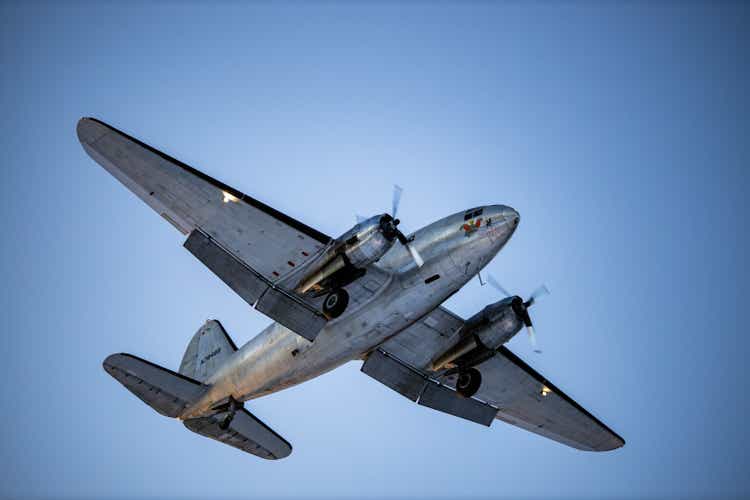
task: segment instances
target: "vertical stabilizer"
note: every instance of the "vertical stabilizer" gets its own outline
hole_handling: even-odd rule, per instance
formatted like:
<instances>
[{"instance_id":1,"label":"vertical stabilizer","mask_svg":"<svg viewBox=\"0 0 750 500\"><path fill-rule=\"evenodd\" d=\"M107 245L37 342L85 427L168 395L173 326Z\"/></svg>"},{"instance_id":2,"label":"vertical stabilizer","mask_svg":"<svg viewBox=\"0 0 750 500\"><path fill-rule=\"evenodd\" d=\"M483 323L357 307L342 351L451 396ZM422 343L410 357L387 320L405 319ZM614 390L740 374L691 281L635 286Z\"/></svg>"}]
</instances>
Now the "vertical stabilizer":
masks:
<instances>
[{"instance_id":1,"label":"vertical stabilizer","mask_svg":"<svg viewBox=\"0 0 750 500\"><path fill-rule=\"evenodd\" d=\"M184 355L179 369L179 373L199 381L204 382L238 349L218 320L209 320L199 328L191 340Z\"/></svg>"}]
</instances>

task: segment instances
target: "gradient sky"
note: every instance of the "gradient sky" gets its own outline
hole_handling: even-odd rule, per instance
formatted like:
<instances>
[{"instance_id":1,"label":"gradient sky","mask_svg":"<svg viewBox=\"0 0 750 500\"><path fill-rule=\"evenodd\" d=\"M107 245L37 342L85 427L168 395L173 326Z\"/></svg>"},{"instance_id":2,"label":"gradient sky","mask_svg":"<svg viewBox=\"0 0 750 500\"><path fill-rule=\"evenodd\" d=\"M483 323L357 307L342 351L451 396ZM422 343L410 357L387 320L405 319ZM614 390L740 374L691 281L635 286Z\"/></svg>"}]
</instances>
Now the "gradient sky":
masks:
<instances>
[{"instance_id":1,"label":"gradient sky","mask_svg":"<svg viewBox=\"0 0 750 500\"><path fill-rule=\"evenodd\" d=\"M2 176L0 206L3 223L0 302L4 316L0 496L368 496L375 497L748 495L746 365L750 343L742 305L748 302L749 49L750 10L745 3L513 3L253 4L58 4L2 2L0 12ZM208 318L219 318L239 345L269 324L182 248L183 237L86 156L76 139L75 124L82 115L101 119L333 236L353 226L356 215L387 211L393 182L405 187L400 216L407 231L471 206L501 202L515 207L523 217L514 238L487 268L508 288L524 295L544 281L553 292L533 311L543 355L534 355L521 335L509 347L628 440L623 450L602 454L580 452L496 421L491 430L417 406L360 373L356 362L302 385L248 404L249 408L295 446L290 459L266 462L191 433L140 402L101 370L101 362L109 353L127 351L175 369L192 334ZM447 304L466 318L499 296L474 280Z\"/></svg>"}]
</instances>

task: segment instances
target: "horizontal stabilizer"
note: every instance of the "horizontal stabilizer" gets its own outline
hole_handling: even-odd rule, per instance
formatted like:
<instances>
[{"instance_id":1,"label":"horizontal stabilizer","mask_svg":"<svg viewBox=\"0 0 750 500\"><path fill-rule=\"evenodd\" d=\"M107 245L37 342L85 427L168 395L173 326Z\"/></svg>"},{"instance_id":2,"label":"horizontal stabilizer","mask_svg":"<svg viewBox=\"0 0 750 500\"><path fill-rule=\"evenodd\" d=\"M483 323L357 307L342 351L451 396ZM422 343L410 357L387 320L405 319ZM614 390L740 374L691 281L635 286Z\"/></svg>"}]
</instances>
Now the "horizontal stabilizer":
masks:
<instances>
[{"instance_id":1,"label":"horizontal stabilizer","mask_svg":"<svg viewBox=\"0 0 750 500\"><path fill-rule=\"evenodd\" d=\"M106 371L132 393L159 413L165 416L176 418L192 403L198 400L205 390L204 386L192 379L132 355L124 354L112 354L104 360L103 366Z\"/></svg>"},{"instance_id":2,"label":"horizontal stabilizer","mask_svg":"<svg viewBox=\"0 0 750 500\"><path fill-rule=\"evenodd\" d=\"M226 429L222 429L221 424L227 418L228 412L221 412L210 416L184 420L184 425L191 431L234 447L248 453L270 460L284 458L291 454L292 448L289 443L245 409L239 409L234 416Z\"/></svg>"}]
</instances>

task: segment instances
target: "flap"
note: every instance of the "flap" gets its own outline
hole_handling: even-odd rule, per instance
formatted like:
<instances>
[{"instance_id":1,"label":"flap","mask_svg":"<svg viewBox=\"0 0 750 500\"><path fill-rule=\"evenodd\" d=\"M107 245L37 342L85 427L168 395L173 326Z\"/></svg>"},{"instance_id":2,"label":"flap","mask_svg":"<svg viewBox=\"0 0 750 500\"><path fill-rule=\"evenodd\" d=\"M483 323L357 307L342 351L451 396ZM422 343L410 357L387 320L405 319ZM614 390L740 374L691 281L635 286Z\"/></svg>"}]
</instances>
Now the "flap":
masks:
<instances>
[{"instance_id":1,"label":"flap","mask_svg":"<svg viewBox=\"0 0 750 500\"><path fill-rule=\"evenodd\" d=\"M438 383L430 382L426 386L419 399L419 404L425 406L471 421L487 426L490 426L497 413L497 409L490 406L475 399L462 397L454 390L448 388Z\"/></svg>"},{"instance_id":2,"label":"flap","mask_svg":"<svg viewBox=\"0 0 750 500\"><path fill-rule=\"evenodd\" d=\"M326 323L326 318L314 307L295 294L278 287L242 262L212 239L197 230L191 233L184 246L250 305L255 307L262 313L312 342Z\"/></svg>"},{"instance_id":3,"label":"flap","mask_svg":"<svg viewBox=\"0 0 750 500\"><path fill-rule=\"evenodd\" d=\"M361 371L411 400L421 405L484 425L489 426L497 413L497 409L477 400L460 396L456 391L428 378L399 360L379 350L374 350L363 365Z\"/></svg>"},{"instance_id":4,"label":"flap","mask_svg":"<svg viewBox=\"0 0 750 500\"><path fill-rule=\"evenodd\" d=\"M403 364L386 356L383 352L376 350L370 354L361 369L361 371L395 391L415 402L417 401L426 383L427 379L422 375Z\"/></svg>"}]
</instances>

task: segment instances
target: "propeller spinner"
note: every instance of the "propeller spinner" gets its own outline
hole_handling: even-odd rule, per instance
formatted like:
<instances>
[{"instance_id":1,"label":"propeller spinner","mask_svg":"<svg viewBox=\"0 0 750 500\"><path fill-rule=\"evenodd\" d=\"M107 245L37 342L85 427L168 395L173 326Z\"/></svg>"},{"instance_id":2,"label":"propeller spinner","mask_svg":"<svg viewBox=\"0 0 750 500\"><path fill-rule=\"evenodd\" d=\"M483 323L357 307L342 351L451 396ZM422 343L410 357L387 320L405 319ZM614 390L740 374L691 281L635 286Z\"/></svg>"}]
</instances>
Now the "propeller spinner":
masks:
<instances>
[{"instance_id":1,"label":"propeller spinner","mask_svg":"<svg viewBox=\"0 0 750 500\"><path fill-rule=\"evenodd\" d=\"M424 264L424 261L414 246L412 246L407 238L398 228L400 221L396 216L399 206L403 190L399 185L394 185L392 200L391 214L384 214L380 220L380 227L385 237L392 241L394 238L398 240L400 244L404 245L409 252L416 265L421 268Z\"/></svg>"}]
</instances>

